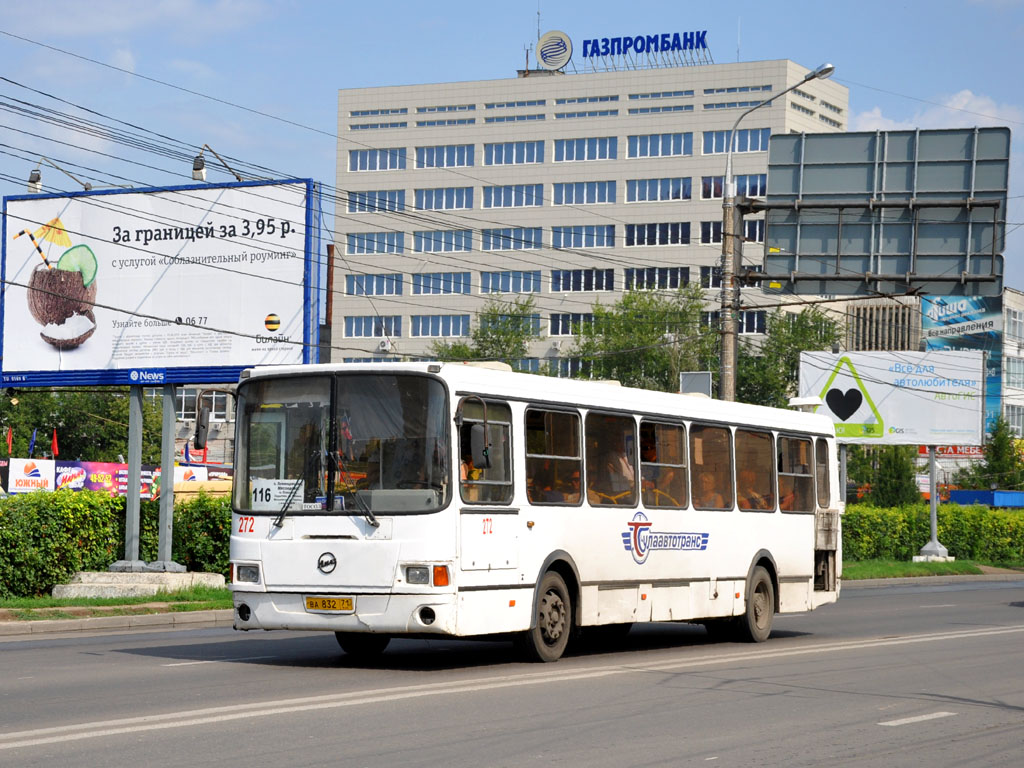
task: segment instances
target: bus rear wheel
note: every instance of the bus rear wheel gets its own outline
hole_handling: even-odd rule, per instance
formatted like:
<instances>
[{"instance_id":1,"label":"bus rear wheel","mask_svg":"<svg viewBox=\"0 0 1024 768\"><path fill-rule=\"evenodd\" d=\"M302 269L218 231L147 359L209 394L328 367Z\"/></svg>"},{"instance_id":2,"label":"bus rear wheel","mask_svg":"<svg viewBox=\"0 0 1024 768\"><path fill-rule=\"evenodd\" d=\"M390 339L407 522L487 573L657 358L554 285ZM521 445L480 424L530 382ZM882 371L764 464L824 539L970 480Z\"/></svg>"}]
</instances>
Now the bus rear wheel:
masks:
<instances>
[{"instance_id":1,"label":"bus rear wheel","mask_svg":"<svg viewBox=\"0 0 1024 768\"><path fill-rule=\"evenodd\" d=\"M748 590L745 615L738 617L738 627L742 639L752 642L764 642L770 635L773 623L775 600L773 584L770 576L765 568L757 565L752 572Z\"/></svg>"},{"instance_id":2,"label":"bus rear wheel","mask_svg":"<svg viewBox=\"0 0 1024 768\"><path fill-rule=\"evenodd\" d=\"M564 580L557 572L550 571L542 578L537 598L537 614L533 626L519 638L519 644L529 661L552 662L558 660L564 653L572 630L573 616L572 598Z\"/></svg>"},{"instance_id":3,"label":"bus rear wheel","mask_svg":"<svg viewBox=\"0 0 1024 768\"><path fill-rule=\"evenodd\" d=\"M381 654L386 648L390 641L390 637L386 635L363 633L343 632L339 631L334 633L337 641L342 650L348 655L357 658L370 658Z\"/></svg>"}]
</instances>

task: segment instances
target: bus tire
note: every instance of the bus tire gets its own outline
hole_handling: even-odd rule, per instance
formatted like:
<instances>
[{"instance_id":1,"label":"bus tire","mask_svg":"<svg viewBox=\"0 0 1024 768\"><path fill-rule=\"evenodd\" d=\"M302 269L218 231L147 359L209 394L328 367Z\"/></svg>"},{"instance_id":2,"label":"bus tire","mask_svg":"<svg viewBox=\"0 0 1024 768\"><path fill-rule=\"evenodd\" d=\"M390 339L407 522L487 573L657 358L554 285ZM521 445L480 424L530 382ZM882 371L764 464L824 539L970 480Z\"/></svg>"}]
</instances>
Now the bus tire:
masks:
<instances>
[{"instance_id":1,"label":"bus tire","mask_svg":"<svg viewBox=\"0 0 1024 768\"><path fill-rule=\"evenodd\" d=\"M357 658L370 658L380 655L387 647L391 638L386 635L366 633L345 632L337 631L335 635L337 641L342 650L348 655Z\"/></svg>"},{"instance_id":2,"label":"bus tire","mask_svg":"<svg viewBox=\"0 0 1024 768\"><path fill-rule=\"evenodd\" d=\"M536 602L537 612L533 626L520 637L519 645L528 660L539 662L552 662L558 660L565 652L572 629L573 619L572 597L563 578L557 572L548 571L541 580Z\"/></svg>"},{"instance_id":3,"label":"bus tire","mask_svg":"<svg viewBox=\"0 0 1024 768\"><path fill-rule=\"evenodd\" d=\"M756 566L751 574L747 595L745 615L739 617L739 624L740 634L743 640L756 643L763 642L770 636L773 621L775 600L774 590L771 578L766 569L761 566Z\"/></svg>"}]
</instances>

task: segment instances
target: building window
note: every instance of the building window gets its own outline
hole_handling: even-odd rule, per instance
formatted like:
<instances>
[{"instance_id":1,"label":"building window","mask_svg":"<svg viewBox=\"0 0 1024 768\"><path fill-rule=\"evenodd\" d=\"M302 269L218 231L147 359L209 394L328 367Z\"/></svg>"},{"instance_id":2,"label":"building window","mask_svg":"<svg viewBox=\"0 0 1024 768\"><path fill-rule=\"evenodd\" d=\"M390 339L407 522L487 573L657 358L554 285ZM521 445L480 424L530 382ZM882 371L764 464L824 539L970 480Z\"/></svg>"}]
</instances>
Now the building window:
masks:
<instances>
[{"instance_id":1,"label":"building window","mask_svg":"<svg viewBox=\"0 0 1024 768\"><path fill-rule=\"evenodd\" d=\"M522 358L511 362L511 366L514 371L537 374L540 370L540 360L537 358Z\"/></svg>"},{"instance_id":2,"label":"building window","mask_svg":"<svg viewBox=\"0 0 1024 768\"><path fill-rule=\"evenodd\" d=\"M735 132L733 153L739 153L767 151L770 132L769 127L759 129L740 129ZM722 130L720 131L704 131L703 136L703 154L707 155L714 154L722 154L727 153L730 130Z\"/></svg>"},{"instance_id":3,"label":"building window","mask_svg":"<svg viewBox=\"0 0 1024 768\"><path fill-rule=\"evenodd\" d=\"M469 167L474 166L474 144L463 144L461 145L440 145L416 147L416 168Z\"/></svg>"},{"instance_id":4,"label":"building window","mask_svg":"<svg viewBox=\"0 0 1024 768\"><path fill-rule=\"evenodd\" d=\"M177 387L175 393L176 420L195 420L199 409L204 406L210 409L210 421L222 422L227 421L232 412L228 407L230 400L228 393L207 390L200 405L197 401L201 388L189 387Z\"/></svg>"},{"instance_id":5,"label":"building window","mask_svg":"<svg viewBox=\"0 0 1024 768\"><path fill-rule=\"evenodd\" d=\"M473 187L449 187L444 188L414 189L415 201L415 209L420 210L442 210L473 209Z\"/></svg>"},{"instance_id":6,"label":"building window","mask_svg":"<svg viewBox=\"0 0 1024 768\"><path fill-rule=\"evenodd\" d=\"M349 150L349 171L368 171L401 170L406 168L406 147L398 148Z\"/></svg>"},{"instance_id":7,"label":"building window","mask_svg":"<svg viewBox=\"0 0 1024 768\"><path fill-rule=\"evenodd\" d=\"M1004 358L1005 372L1005 382L1007 387L1011 387L1019 389L1024 389L1024 358L1005 356Z\"/></svg>"},{"instance_id":8,"label":"building window","mask_svg":"<svg viewBox=\"0 0 1024 768\"><path fill-rule=\"evenodd\" d=\"M394 253L399 254L404 253L404 233L391 231L380 231L382 232L352 233L347 234L347 254Z\"/></svg>"},{"instance_id":9,"label":"building window","mask_svg":"<svg viewBox=\"0 0 1024 768\"><path fill-rule=\"evenodd\" d=\"M455 126L475 124L475 118L440 118L436 119L416 121L416 127L434 127Z\"/></svg>"},{"instance_id":10,"label":"building window","mask_svg":"<svg viewBox=\"0 0 1024 768\"><path fill-rule=\"evenodd\" d=\"M411 337L464 337L469 335L470 323L470 315L411 315Z\"/></svg>"},{"instance_id":11,"label":"building window","mask_svg":"<svg viewBox=\"0 0 1024 768\"><path fill-rule=\"evenodd\" d=\"M579 248L614 247L614 225L576 225L574 226L557 226L552 228L552 248Z\"/></svg>"},{"instance_id":12,"label":"building window","mask_svg":"<svg viewBox=\"0 0 1024 768\"><path fill-rule=\"evenodd\" d=\"M535 100L524 100L500 102L488 103L485 104L485 109L518 108L523 107L546 106L546 99L537 99Z\"/></svg>"},{"instance_id":13,"label":"building window","mask_svg":"<svg viewBox=\"0 0 1024 768\"><path fill-rule=\"evenodd\" d=\"M692 112L695 107L691 104L678 104L674 105L660 105L644 107L628 108L628 114L632 115L651 114L675 112Z\"/></svg>"},{"instance_id":14,"label":"building window","mask_svg":"<svg viewBox=\"0 0 1024 768\"><path fill-rule=\"evenodd\" d=\"M677 289L689 283L689 267L648 267L644 268L625 268L625 290Z\"/></svg>"},{"instance_id":15,"label":"building window","mask_svg":"<svg viewBox=\"0 0 1024 768\"><path fill-rule=\"evenodd\" d=\"M484 144L484 165L490 165L533 164L544 163L544 140L536 141L526 141Z\"/></svg>"},{"instance_id":16,"label":"building window","mask_svg":"<svg viewBox=\"0 0 1024 768\"><path fill-rule=\"evenodd\" d=\"M762 103L761 100L754 100L750 101L738 101L716 102L703 103L703 109L708 110L755 107Z\"/></svg>"},{"instance_id":17,"label":"building window","mask_svg":"<svg viewBox=\"0 0 1024 768\"><path fill-rule=\"evenodd\" d=\"M402 295L403 289L403 274L355 274L346 276L346 294L354 296L381 296Z\"/></svg>"},{"instance_id":18,"label":"building window","mask_svg":"<svg viewBox=\"0 0 1024 768\"><path fill-rule=\"evenodd\" d=\"M519 315L515 316L503 314L493 318L480 317L480 326L482 330L501 329L509 330L518 334L524 331L529 335L536 337L540 335L540 316L538 312L528 315Z\"/></svg>"},{"instance_id":19,"label":"building window","mask_svg":"<svg viewBox=\"0 0 1024 768\"><path fill-rule=\"evenodd\" d=\"M541 206L543 202L543 184L519 184L517 185L483 187L483 208Z\"/></svg>"},{"instance_id":20,"label":"building window","mask_svg":"<svg viewBox=\"0 0 1024 768\"><path fill-rule=\"evenodd\" d=\"M619 110L615 109L609 110L596 110L554 113L555 119L568 119L611 116L617 116Z\"/></svg>"},{"instance_id":21,"label":"building window","mask_svg":"<svg viewBox=\"0 0 1024 768\"><path fill-rule=\"evenodd\" d=\"M742 335L757 334L762 334L766 332L766 312L762 310L743 310L738 313L737 324L738 333ZM702 323L709 327L718 327L720 323L721 311L702 312Z\"/></svg>"},{"instance_id":22,"label":"building window","mask_svg":"<svg viewBox=\"0 0 1024 768\"><path fill-rule=\"evenodd\" d=\"M722 243L722 221L705 221L701 223L701 244Z\"/></svg>"},{"instance_id":23,"label":"building window","mask_svg":"<svg viewBox=\"0 0 1024 768\"><path fill-rule=\"evenodd\" d=\"M744 240L748 242L754 242L763 243L765 235L765 219L760 219L756 220L744 220Z\"/></svg>"},{"instance_id":24,"label":"building window","mask_svg":"<svg viewBox=\"0 0 1024 768\"><path fill-rule=\"evenodd\" d=\"M394 338L401 337L401 325L402 317L398 315L392 316L348 316L344 317L345 336L350 338L369 337L385 337Z\"/></svg>"},{"instance_id":25,"label":"building window","mask_svg":"<svg viewBox=\"0 0 1024 768\"><path fill-rule=\"evenodd\" d=\"M792 90L793 94L813 103L816 101L816 98L812 95L800 89L796 88Z\"/></svg>"},{"instance_id":26,"label":"building window","mask_svg":"<svg viewBox=\"0 0 1024 768\"><path fill-rule=\"evenodd\" d=\"M659 222L646 224L626 224L625 246L690 245L690 222Z\"/></svg>"},{"instance_id":27,"label":"building window","mask_svg":"<svg viewBox=\"0 0 1024 768\"><path fill-rule=\"evenodd\" d=\"M348 212L352 213L357 212L399 211L405 211L405 190L377 190L348 192Z\"/></svg>"},{"instance_id":28,"label":"building window","mask_svg":"<svg viewBox=\"0 0 1024 768\"><path fill-rule=\"evenodd\" d=\"M349 130L368 130L383 129L406 128L408 124L404 122L388 122L374 123L352 124L349 125Z\"/></svg>"},{"instance_id":29,"label":"building window","mask_svg":"<svg viewBox=\"0 0 1024 768\"><path fill-rule=\"evenodd\" d=\"M472 250L472 230L442 230L438 231L414 231L414 252L421 253L467 252Z\"/></svg>"},{"instance_id":30,"label":"building window","mask_svg":"<svg viewBox=\"0 0 1024 768\"><path fill-rule=\"evenodd\" d=\"M1006 333L1008 337L1019 340L1024 338L1024 310L1007 309L1006 318Z\"/></svg>"},{"instance_id":31,"label":"building window","mask_svg":"<svg viewBox=\"0 0 1024 768\"><path fill-rule=\"evenodd\" d=\"M556 365L556 375L561 378L574 378L587 375L590 367L588 363L578 358L557 358L554 362Z\"/></svg>"},{"instance_id":32,"label":"building window","mask_svg":"<svg viewBox=\"0 0 1024 768\"><path fill-rule=\"evenodd\" d=\"M768 84L764 85L742 86L711 88L704 89L704 95L710 95L728 93L766 92L772 92L772 85Z\"/></svg>"},{"instance_id":33,"label":"building window","mask_svg":"<svg viewBox=\"0 0 1024 768\"><path fill-rule=\"evenodd\" d=\"M823 115L819 114L819 120L824 123L834 128L840 129L843 127L841 122L832 119Z\"/></svg>"},{"instance_id":34,"label":"building window","mask_svg":"<svg viewBox=\"0 0 1024 768\"><path fill-rule=\"evenodd\" d=\"M473 111L477 108L475 104L463 104L461 105L448 105L436 106L416 107L416 113L435 113L454 112Z\"/></svg>"},{"instance_id":35,"label":"building window","mask_svg":"<svg viewBox=\"0 0 1024 768\"><path fill-rule=\"evenodd\" d=\"M534 114L520 114L502 115L485 117L485 123L501 123L527 121L545 120L546 115L542 113Z\"/></svg>"},{"instance_id":36,"label":"building window","mask_svg":"<svg viewBox=\"0 0 1024 768\"><path fill-rule=\"evenodd\" d=\"M507 271L481 272L481 293L535 293L541 291L541 271L536 269L531 271Z\"/></svg>"},{"instance_id":37,"label":"building window","mask_svg":"<svg viewBox=\"0 0 1024 768\"><path fill-rule=\"evenodd\" d=\"M582 325L592 326L594 318L592 313L555 313L550 315L550 328L549 335L554 336L570 336L580 332L580 329Z\"/></svg>"},{"instance_id":38,"label":"building window","mask_svg":"<svg viewBox=\"0 0 1024 768\"><path fill-rule=\"evenodd\" d=\"M813 116L816 114L815 111L807 108L802 105L795 102L790 102L790 107L796 111L800 113L805 114L809 116Z\"/></svg>"},{"instance_id":39,"label":"building window","mask_svg":"<svg viewBox=\"0 0 1024 768\"><path fill-rule=\"evenodd\" d=\"M695 92L691 89L689 90L663 91L643 93L629 94L628 98L632 100L657 99L679 97L692 97Z\"/></svg>"},{"instance_id":40,"label":"building window","mask_svg":"<svg viewBox=\"0 0 1024 768\"><path fill-rule=\"evenodd\" d=\"M381 116L403 114L408 114L408 108L386 108L359 110L349 111L349 117L360 117Z\"/></svg>"},{"instance_id":41,"label":"building window","mask_svg":"<svg viewBox=\"0 0 1024 768\"><path fill-rule=\"evenodd\" d=\"M617 159L617 137L590 137L586 138L564 139L555 139L555 162L567 162L596 160Z\"/></svg>"},{"instance_id":42,"label":"building window","mask_svg":"<svg viewBox=\"0 0 1024 768\"><path fill-rule=\"evenodd\" d=\"M616 202L616 184L614 180L604 181L578 182L568 183L553 183L553 205L578 205Z\"/></svg>"},{"instance_id":43,"label":"building window","mask_svg":"<svg viewBox=\"0 0 1024 768\"><path fill-rule=\"evenodd\" d=\"M765 196L767 174L747 174L733 176L736 187L736 195L741 196ZM724 176L703 176L701 186L701 199L715 199L722 198L723 194Z\"/></svg>"},{"instance_id":44,"label":"building window","mask_svg":"<svg viewBox=\"0 0 1024 768\"><path fill-rule=\"evenodd\" d=\"M573 97L561 98L555 99L555 105L572 104L592 103L615 102L619 100L619 95L607 95L605 96Z\"/></svg>"},{"instance_id":45,"label":"building window","mask_svg":"<svg viewBox=\"0 0 1024 768\"><path fill-rule=\"evenodd\" d=\"M692 155L692 132L675 133L640 135L628 136L628 154L630 158L671 156L687 156Z\"/></svg>"},{"instance_id":46,"label":"building window","mask_svg":"<svg viewBox=\"0 0 1024 768\"><path fill-rule=\"evenodd\" d=\"M589 269L551 270L551 292L610 291L614 290L614 269Z\"/></svg>"},{"instance_id":47,"label":"building window","mask_svg":"<svg viewBox=\"0 0 1024 768\"><path fill-rule=\"evenodd\" d=\"M412 295L470 294L471 290L470 283L471 272L439 272L435 273L412 274Z\"/></svg>"},{"instance_id":48,"label":"building window","mask_svg":"<svg viewBox=\"0 0 1024 768\"><path fill-rule=\"evenodd\" d=\"M542 248L542 228L517 228L485 229L481 230L482 244L482 249L486 251L493 250L529 250Z\"/></svg>"},{"instance_id":49,"label":"building window","mask_svg":"<svg viewBox=\"0 0 1024 768\"><path fill-rule=\"evenodd\" d=\"M716 288L721 288L721 268L718 266L700 266L700 277L701 287L705 289Z\"/></svg>"},{"instance_id":50,"label":"building window","mask_svg":"<svg viewBox=\"0 0 1024 768\"><path fill-rule=\"evenodd\" d=\"M645 202L691 200L691 179L687 177L678 177L674 178L663 178L626 180L627 202Z\"/></svg>"},{"instance_id":51,"label":"building window","mask_svg":"<svg viewBox=\"0 0 1024 768\"><path fill-rule=\"evenodd\" d=\"M1024 436L1024 406L1014 405L1004 405L1003 414L1010 427L1018 438Z\"/></svg>"}]
</instances>

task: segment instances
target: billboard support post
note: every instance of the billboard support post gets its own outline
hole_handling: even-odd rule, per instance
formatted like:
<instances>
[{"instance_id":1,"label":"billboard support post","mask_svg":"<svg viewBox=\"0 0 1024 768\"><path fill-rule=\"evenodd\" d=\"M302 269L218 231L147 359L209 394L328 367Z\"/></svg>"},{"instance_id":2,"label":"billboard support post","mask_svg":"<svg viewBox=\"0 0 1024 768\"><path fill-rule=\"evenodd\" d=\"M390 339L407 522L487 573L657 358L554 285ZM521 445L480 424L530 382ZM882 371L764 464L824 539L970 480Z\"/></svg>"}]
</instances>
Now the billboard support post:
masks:
<instances>
[{"instance_id":1,"label":"billboard support post","mask_svg":"<svg viewBox=\"0 0 1024 768\"><path fill-rule=\"evenodd\" d=\"M143 386L133 384L129 389L129 428L127 484L125 522L125 558L111 565L109 570L116 572L138 572L146 570L145 564L139 559L140 541L140 497L143 415Z\"/></svg>"},{"instance_id":2,"label":"billboard support post","mask_svg":"<svg viewBox=\"0 0 1024 768\"><path fill-rule=\"evenodd\" d=\"M147 570L162 572L186 572L186 567L172 560L173 511L174 497L174 466L175 448L174 433L176 421L175 384L165 384L163 388L161 467L158 554L157 561L147 564Z\"/></svg>"},{"instance_id":3,"label":"billboard support post","mask_svg":"<svg viewBox=\"0 0 1024 768\"><path fill-rule=\"evenodd\" d=\"M939 543L937 535L937 516L938 494L937 481L936 450L935 446L929 446L930 480L930 527L931 537L928 543L920 549L919 555L914 557L914 561L949 560L948 549Z\"/></svg>"}]
</instances>

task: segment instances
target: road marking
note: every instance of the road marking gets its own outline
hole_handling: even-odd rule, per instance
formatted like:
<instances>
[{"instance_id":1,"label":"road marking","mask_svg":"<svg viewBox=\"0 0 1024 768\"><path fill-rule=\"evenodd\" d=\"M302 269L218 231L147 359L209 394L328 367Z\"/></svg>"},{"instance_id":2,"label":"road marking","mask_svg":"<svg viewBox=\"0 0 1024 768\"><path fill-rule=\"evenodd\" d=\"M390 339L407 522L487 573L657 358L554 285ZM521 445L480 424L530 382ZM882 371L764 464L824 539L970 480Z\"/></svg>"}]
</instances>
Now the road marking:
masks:
<instances>
[{"instance_id":1,"label":"road marking","mask_svg":"<svg viewBox=\"0 0 1024 768\"><path fill-rule=\"evenodd\" d=\"M924 609L941 608L949 608L956 607L958 604L939 604L937 605L922 605L918 607Z\"/></svg>"},{"instance_id":2,"label":"road marking","mask_svg":"<svg viewBox=\"0 0 1024 768\"><path fill-rule=\"evenodd\" d=\"M868 640L843 641L785 648L767 648L727 653L715 647L695 657L689 653L685 659L648 664L634 660L627 664L601 664L557 671L527 672L455 681L372 689L335 694L247 703L238 702L228 706L184 710L153 715L64 725L0 734L0 751L11 749L141 732L207 725L283 714L368 705L463 693L470 693L522 686L558 684L621 675L634 675L639 671L668 671L734 664L739 661L754 661L875 648L1024 633L1024 624L1003 627L964 630Z\"/></svg>"},{"instance_id":3,"label":"road marking","mask_svg":"<svg viewBox=\"0 0 1024 768\"><path fill-rule=\"evenodd\" d=\"M948 712L935 712L935 713L882 722L877 723L881 726L899 726L937 719L955 715L958 713Z\"/></svg>"},{"instance_id":4,"label":"road marking","mask_svg":"<svg viewBox=\"0 0 1024 768\"><path fill-rule=\"evenodd\" d=\"M175 667L197 665L219 663L228 663L242 661L260 660L265 659L276 658L272 655L266 655L262 656L257 656L230 658L207 660L193 661L162 664L161 667Z\"/></svg>"}]
</instances>

